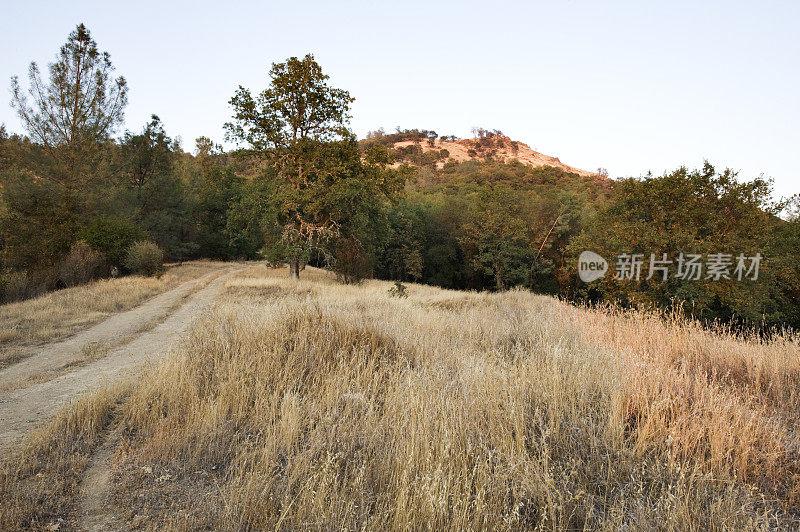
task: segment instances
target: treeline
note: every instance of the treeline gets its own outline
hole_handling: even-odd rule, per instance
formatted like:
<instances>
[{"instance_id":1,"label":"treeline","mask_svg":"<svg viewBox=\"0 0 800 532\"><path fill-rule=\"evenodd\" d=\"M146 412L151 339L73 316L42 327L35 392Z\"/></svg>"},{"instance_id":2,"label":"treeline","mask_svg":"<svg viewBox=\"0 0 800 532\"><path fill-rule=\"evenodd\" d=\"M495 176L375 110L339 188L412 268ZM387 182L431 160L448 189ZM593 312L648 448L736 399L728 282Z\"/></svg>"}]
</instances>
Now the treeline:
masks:
<instances>
[{"instance_id":1,"label":"treeline","mask_svg":"<svg viewBox=\"0 0 800 532\"><path fill-rule=\"evenodd\" d=\"M388 134L378 129L359 143L348 129L351 95L331 85L312 55L273 64L267 87L255 94L240 86L229 102L234 112L225 134L239 148L228 153L208 138L198 138L190 154L166 131L157 115L138 129L117 135L128 95L124 77L113 78L109 55L100 52L85 27L77 27L43 81L37 67L31 67L28 97L17 80L12 81L13 103L27 129L27 137L0 130L0 297L9 300L119 272L154 273L153 262L194 259L262 259L289 266L291 276L298 278L305 263L330 268L346 283L370 277L427 283L455 289L498 290L521 287L578 301L613 302L628 306L678 306L697 317L750 326L800 326L800 220L789 202L773 202L769 181L740 182L731 171L718 172L711 165L692 171L682 168L665 176L615 181L569 173L559 169L486 159L457 163L441 150L422 150L420 144L442 138L431 130L401 130ZM680 252L703 255L740 253L764 258L758 280L659 278L614 279L615 259L620 253L674 258ZM593 250L609 260L611 271L604 279L587 285L578 280L576 260L583 250ZM476 130L473 149L489 155L498 142L508 142L500 131ZM396 148L400 141L412 141L408 147Z\"/></svg>"},{"instance_id":2,"label":"treeline","mask_svg":"<svg viewBox=\"0 0 800 532\"><path fill-rule=\"evenodd\" d=\"M383 278L424 282L450 288L503 290L517 285L549 293L560 293L558 270L565 265L566 245L584 226L587 209L609 191L605 185L552 167L533 168L516 162L508 163L468 161L461 163L449 163L426 177L426 169L417 169L414 183L402 198L390 207L388 214L388 239L376 272Z\"/></svg>"},{"instance_id":3,"label":"treeline","mask_svg":"<svg viewBox=\"0 0 800 532\"><path fill-rule=\"evenodd\" d=\"M375 273L382 278L423 282L451 288L501 290L518 286L576 301L615 304L631 307L676 308L704 321L759 328L800 326L800 203L797 199L773 201L770 181L758 178L742 183L730 169L719 172L709 163L697 170L682 168L663 176L615 181L580 176L551 167L532 168L516 162L506 163L470 161L458 164L448 163L442 169L415 168L414 183L388 210L388 238L377 259ZM609 273L602 279L586 285L578 279L577 258L585 250L597 252L609 262ZM641 271L637 277L617 278L620 255L639 256ZM678 259L682 254L701 258L696 276L678 277ZM758 272L751 270L749 276L736 275L737 256L747 257L745 264L750 269L752 257L761 256ZM669 262L667 275L651 275L648 270L650 258L663 259ZM706 262L718 255L729 262L714 276Z\"/></svg>"},{"instance_id":4,"label":"treeline","mask_svg":"<svg viewBox=\"0 0 800 532\"><path fill-rule=\"evenodd\" d=\"M202 257L225 259L256 256L262 242L228 234L227 219L230 204L239 198L245 182L218 146L205 137L197 140L194 155L186 154L177 141L169 137L157 115L139 129L114 136L122 125L129 87L123 77L115 77L109 54L100 51L86 28L81 24L69 37L45 75L34 62L30 67L27 89L16 77L11 80L12 103L29 135L10 134L0 126L0 300L8 301L30 297L51 289L78 284L96 278L131 272L149 274L158 272L164 259L177 261Z\"/></svg>"},{"instance_id":5,"label":"treeline","mask_svg":"<svg viewBox=\"0 0 800 532\"><path fill-rule=\"evenodd\" d=\"M136 243L151 242L161 251L158 260L180 261L196 258L233 259L257 257L262 241L261 236L249 237L228 224L230 205L241 198L246 180L235 173L236 165L228 164L226 156L206 138L198 139L194 156L188 154L166 134L157 116L139 131L126 133L116 141L109 140L98 146L90 176L82 175L80 181L56 180L47 177L61 162L52 158L42 146L26 137L0 132L0 145L2 201L0 205L0 246L3 270L0 274L0 295L6 301L34 296L51 289L78 284L118 272L141 271L128 256ZM101 256L88 253L78 242L87 244Z\"/></svg>"}]
</instances>

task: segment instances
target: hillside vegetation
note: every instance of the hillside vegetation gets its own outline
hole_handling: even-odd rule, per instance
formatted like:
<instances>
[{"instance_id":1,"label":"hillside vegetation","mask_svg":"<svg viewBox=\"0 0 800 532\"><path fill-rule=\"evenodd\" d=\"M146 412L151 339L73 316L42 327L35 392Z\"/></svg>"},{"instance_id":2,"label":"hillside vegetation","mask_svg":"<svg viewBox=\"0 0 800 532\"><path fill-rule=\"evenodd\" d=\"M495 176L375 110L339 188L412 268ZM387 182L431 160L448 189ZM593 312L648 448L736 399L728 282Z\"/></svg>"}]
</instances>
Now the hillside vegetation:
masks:
<instances>
[{"instance_id":1,"label":"hillside vegetation","mask_svg":"<svg viewBox=\"0 0 800 532\"><path fill-rule=\"evenodd\" d=\"M498 130L488 131L482 128L474 128L475 138L458 138L452 135L439 135L434 131L414 129L410 130L401 130L387 134L382 129L368 133L366 138L359 142L364 146L380 145L389 148L395 166L406 162L418 165L435 164L440 167L447 163L471 161L488 161L507 162L516 161L532 167L548 166L584 177L595 177L601 180L606 177L603 168L594 173L563 164L558 157L549 156L536 151L523 142L513 140Z\"/></svg>"},{"instance_id":2,"label":"hillside vegetation","mask_svg":"<svg viewBox=\"0 0 800 532\"><path fill-rule=\"evenodd\" d=\"M800 526L800 338L786 334L767 340L705 329L680 317L579 308L519 289L498 294L450 291L414 284L403 290L381 280L342 286L327 272L307 268L301 281L289 280L286 271L257 266L230 280L217 308L198 322L180 349L135 385L88 396L29 439L22 456L7 457L0 480L0 527L74 518L74 491L90 453L111 433L115 508L132 526L155 529L442 529L598 528L612 530L694 529L698 531Z\"/></svg>"},{"instance_id":3,"label":"hillside vegetation","mask_svg":"<svg viewBox=\"0 0 800 532\"><path fill-rule=\"evenodd\" d=\"M698 170L681 167L659 176L610 180L604 171L593 173L568 166L496 131L475 127L474 138L462 139L423 129L372 132L359 141L349 127L354 96L335 86L311 53L271 64L265 84L255 90L240 85L229 100L231 120L224 125L227 140L237 145L230 153L208 137L198 137L190 154L156 115L140 127L123 128L128 86L124 77L114 77L112 63L82 23L70 35L46 73L33 64L26 84L14 77L11 99L28 136L10 133L0 124L0 302L11 302L121 273L153 274L165 260L210 259L260 259L287 264L295 278L306 264L333 270L344 283L372 278L423 283L447 288L501 291L517 287L581 302L617 303L630 308L681 308L691 318L766 331L800 325L800 199L775 199L769 179L741 180L734 171L706 163ZM601 254L612 266L622 253L646 259L668 256L675 274L679 257L692 254L710 263L712 257L763 257L758 278L744 282L729 277L688 279L674 275L668 280L614 278L614 270L591 286L577 281L576 260L584 249Z\"/></svg>"}]
</instances>

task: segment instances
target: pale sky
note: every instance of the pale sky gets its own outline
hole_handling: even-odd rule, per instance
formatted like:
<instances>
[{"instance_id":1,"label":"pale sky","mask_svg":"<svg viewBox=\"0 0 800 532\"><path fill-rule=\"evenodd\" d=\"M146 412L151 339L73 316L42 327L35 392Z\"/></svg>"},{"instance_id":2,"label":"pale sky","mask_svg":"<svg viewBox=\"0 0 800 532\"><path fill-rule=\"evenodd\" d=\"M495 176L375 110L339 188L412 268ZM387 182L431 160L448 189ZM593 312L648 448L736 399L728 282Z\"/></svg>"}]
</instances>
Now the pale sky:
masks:
<instances>
[{"instance_id":1,"label":"pale sky","mask_svg":"<svg viewBox=\"0 0 800 532\"><path fill-rule=\"evenodd\" d=\"M658 175L684 164L696 168L706 159L717 166L738 169L741 177L774 177L777 196L800 192L800 2L679 2L552 1L548 2L343 2L107 2L4 2L0 49L0 83L5 83L0 118L12 132L22 129L9 103L9 78L16 73L24 80L30 60L46 66L75 25L83 21L131 86L125 127L138 131L153 113L160 115L170 135L182 137L184 149L193 150L194 139L202 134L223 141L222 125L232 114L227 102L239 84L258 92L266 86L270 63L312 52L333 83L354 95L352 128L360 138L372 129L419 128L465 137L474 126L500 130L542 152L584 169L607 168L612 177L639 176L650 171Z\"/></svg>"}]
</instances>

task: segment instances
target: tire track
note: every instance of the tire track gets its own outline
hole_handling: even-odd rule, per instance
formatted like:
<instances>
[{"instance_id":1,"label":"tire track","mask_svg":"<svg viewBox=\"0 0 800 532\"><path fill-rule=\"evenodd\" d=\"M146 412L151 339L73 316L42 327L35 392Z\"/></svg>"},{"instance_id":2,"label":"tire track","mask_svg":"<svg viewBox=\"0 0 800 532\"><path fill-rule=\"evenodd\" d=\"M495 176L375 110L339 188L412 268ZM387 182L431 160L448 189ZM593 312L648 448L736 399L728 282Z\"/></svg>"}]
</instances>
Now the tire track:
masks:
<instances>
[{"instance_id":1,"label":"tire track","mask_svg":"<svg viewBox=\"0 0 800 532\"><path fill-rule=\"evenodd\" d=\"M47 381L16 390L0 397L0 451L6 451L20 441L23 436L41 425L54 413L78 395L122 379L135 379L146 362L158 360L170 351L189 328L194 320L213 304L215 298L222 290L226 281L242 269L229 269L203 288L192 294L182 306L163 321L126 344L111 351L104 357Z\"/></svg>"},{"instance_id":2,"label":"tire track","mask_svg":"<svg viewBox=\"0 0 800 532\"><path fill-rule=\"evenodd\" d=\"M114 315L99 323L66 339L36 349L34 354L12 365L0 370L0 394L4 394L32 379L45 379L64 369L81 363L91 358L91 352L98 348L108 351L117 348L136 337L155 322L163 320L171 310L176 308L190 296L225 270L219 269L208 273L196 279L188 281L164 293L158 295L130 310Z\"/></svg>"}]
</instances>

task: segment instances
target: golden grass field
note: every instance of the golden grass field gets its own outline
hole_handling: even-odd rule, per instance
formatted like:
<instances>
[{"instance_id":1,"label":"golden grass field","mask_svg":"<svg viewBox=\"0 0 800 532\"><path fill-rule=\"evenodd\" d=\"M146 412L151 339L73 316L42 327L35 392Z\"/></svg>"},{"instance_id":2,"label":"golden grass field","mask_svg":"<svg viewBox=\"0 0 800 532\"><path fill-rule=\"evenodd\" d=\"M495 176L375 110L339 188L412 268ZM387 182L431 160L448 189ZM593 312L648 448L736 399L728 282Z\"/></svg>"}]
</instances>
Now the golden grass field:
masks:
<instances>
[{"instance_id":1,"label":"golden grass field","mask_svg":"<svg viewBox=\"0 0 800 532\"><path fill-rule=\"evenodd\" d=\"M112 314L133 308L152 296L170 289L183 282L199 277L217 267L215 263L197 261L169 267L161 277L130 276L113 279L106 279L84 285L52 292L37 298L0 306L0 367L15 360L20 348L55 341L101 321Z\"/></svg>"},{"instance_id":2,"label":"golden grass field","mask_svg":"<svg viewBox=\"0 0 800 532\"><path fill-rule=\"evenodd\" d=\"M800 338L788 333L769 341L708 330L676 317L581 308L529 292L471 293L409 284L407 298L390 296L391 283L371 281L355 286L337 284L328 273L308 268L299 282L289 281L286 271L257 266L231 280L214 310L202 319L173 355L139 381L85 396L28 439L20 454L6 458L0 476L0 529L33 524L38 527L74 518L76 490L91 455L108 433L115 439L112 467L114 509L130 527L145 530L443 529L742 530L800 527Z\"/></svg>"}]
</instances>

